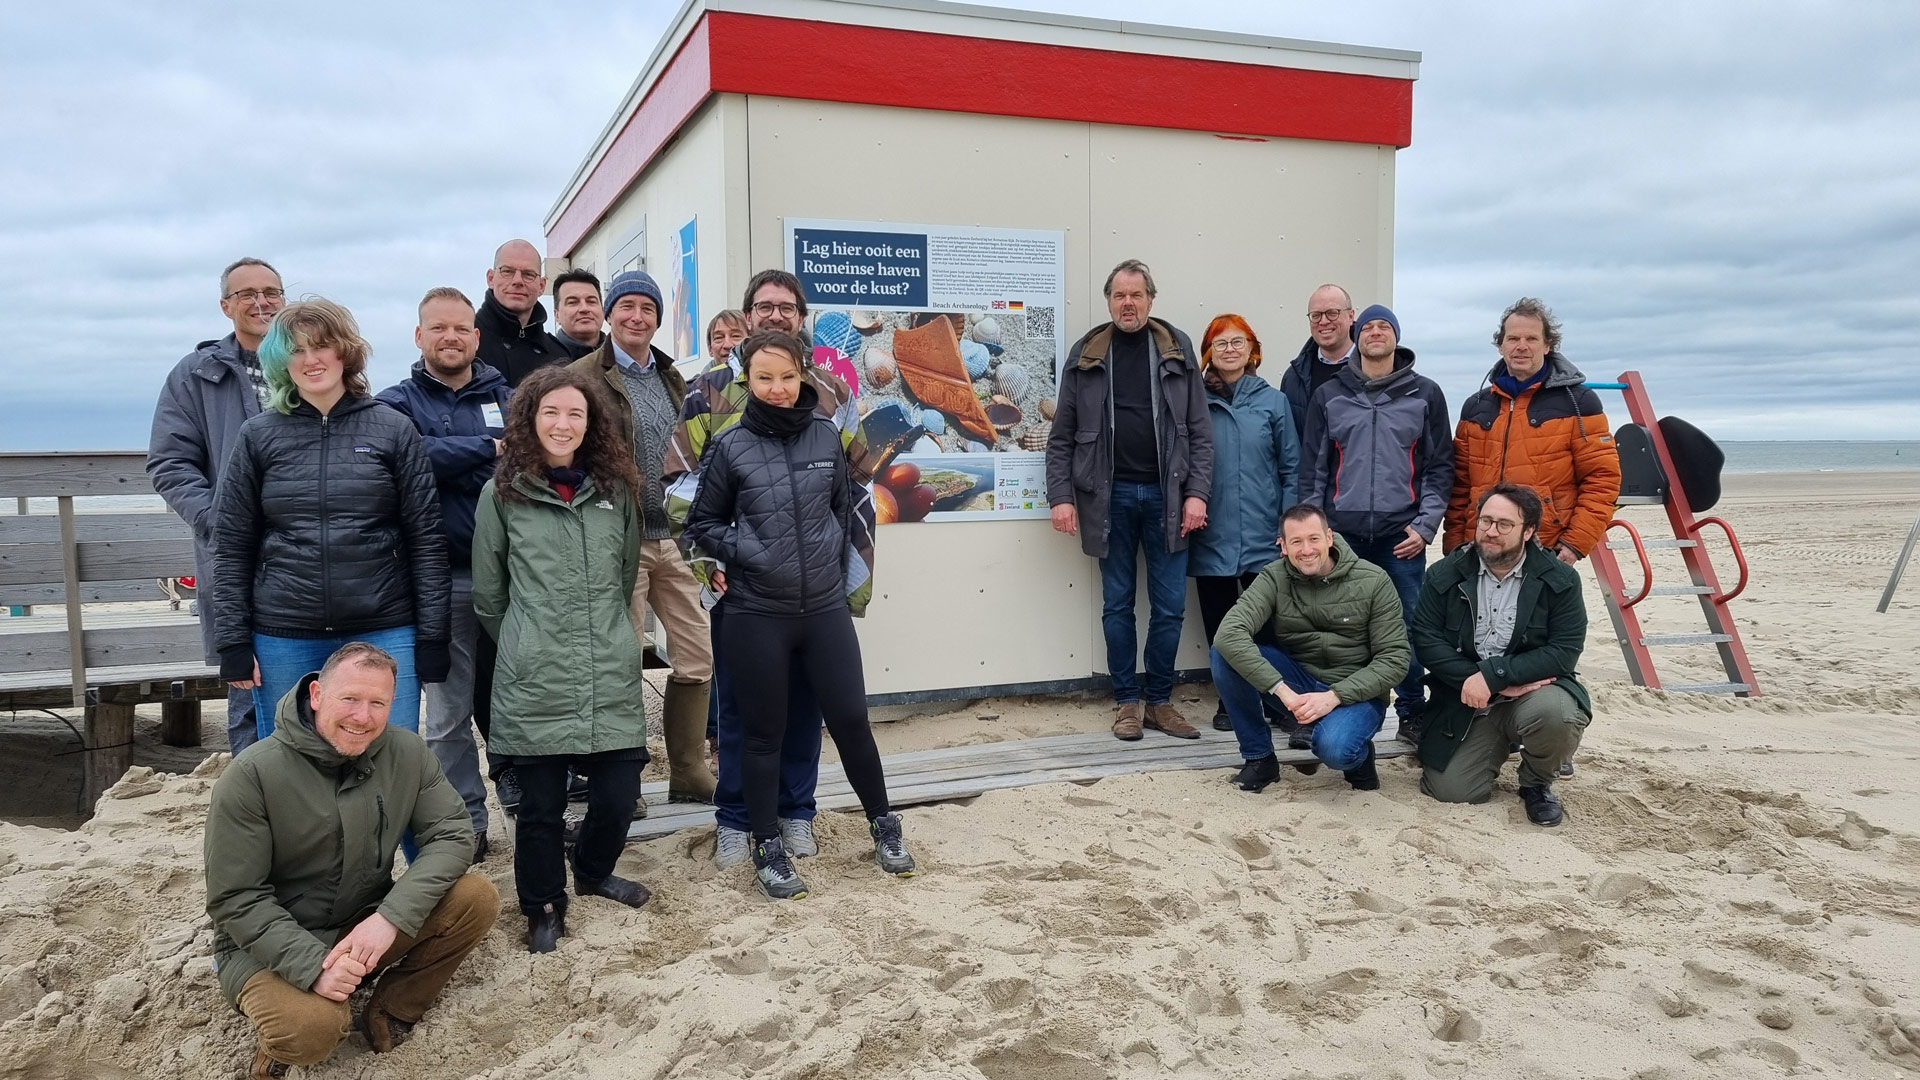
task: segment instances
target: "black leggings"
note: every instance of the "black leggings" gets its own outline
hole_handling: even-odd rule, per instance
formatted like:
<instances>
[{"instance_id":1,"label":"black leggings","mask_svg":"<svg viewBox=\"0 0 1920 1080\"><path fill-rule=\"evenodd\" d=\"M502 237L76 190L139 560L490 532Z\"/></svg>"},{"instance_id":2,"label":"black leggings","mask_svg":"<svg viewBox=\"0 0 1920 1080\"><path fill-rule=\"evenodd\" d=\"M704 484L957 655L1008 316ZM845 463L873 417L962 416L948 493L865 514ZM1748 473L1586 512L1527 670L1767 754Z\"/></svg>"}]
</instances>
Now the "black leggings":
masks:
<instances>
[{"instance_id":1,"label":"black leggings","mask_svg":"<svg viewBox=\"0 0 1920 1080\"><path fill-rule=\"evenodd\" d=\"M796 666L809 681L827 729L839 751L844 773L870 819L890 812L883 767L869 724L860 649L849 610L840 605L831 610L806 616L782 617L730 611L720 627L731 697L745 737L741 772L748 819L755 839L778 837L777 816L782 745L787 721L790 667Z\"/></svg>"}]
</instances>

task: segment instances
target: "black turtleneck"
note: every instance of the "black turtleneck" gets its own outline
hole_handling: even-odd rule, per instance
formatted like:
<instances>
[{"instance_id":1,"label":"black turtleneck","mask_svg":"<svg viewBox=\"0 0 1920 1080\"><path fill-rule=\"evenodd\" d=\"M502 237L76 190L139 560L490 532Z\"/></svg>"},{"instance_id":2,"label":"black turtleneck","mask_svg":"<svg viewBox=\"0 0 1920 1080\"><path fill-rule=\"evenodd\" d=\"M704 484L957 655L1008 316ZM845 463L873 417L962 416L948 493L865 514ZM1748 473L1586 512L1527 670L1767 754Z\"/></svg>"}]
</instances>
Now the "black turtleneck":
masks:
<instances>
[{"instance_id":1,"label":"black turtleneck","mask_svg":"<svg viewBox=\"0 0 1920 1080\"><path fill-rule=\"evenodd\" d=\"M1129 333L1115 325L1110 352L1114 414L1113 477L1120 481L1157 484L1160 480L1157 440L1154 424L1153 393L1148 328Z\"/></svg>"}]
</instances>

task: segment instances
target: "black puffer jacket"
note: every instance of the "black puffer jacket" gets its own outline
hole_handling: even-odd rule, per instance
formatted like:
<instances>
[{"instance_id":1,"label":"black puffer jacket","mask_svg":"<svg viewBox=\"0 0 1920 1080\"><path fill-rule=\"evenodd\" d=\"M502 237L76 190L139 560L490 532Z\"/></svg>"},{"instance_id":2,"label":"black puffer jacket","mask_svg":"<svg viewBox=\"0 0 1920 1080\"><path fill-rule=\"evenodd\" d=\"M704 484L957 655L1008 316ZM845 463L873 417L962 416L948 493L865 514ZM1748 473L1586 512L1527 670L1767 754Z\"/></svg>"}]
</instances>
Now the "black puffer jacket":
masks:
<instances>
[{"instance_id":1,"label":"black puffer jacket","mask_svg":"<svg viewBox=\"0 0 1920 1080\"><path fill-rule=\"evenodd\" d=\"M215 615L223 679L252 678L252 634L294 638L325 637L415 626L416 666L423 682L443 681L449 629L449 569L434 474L419 434L409 419L374 398L347 396L326 416L302 401L290 415L270 410L248 420L235 436L235 446L220 479L216 502Z\"/></svg>"},{"instance_id":2,"label":"black puffer jacket","mask_svg":"<svg viewBox=\"0 0 1920 1080\"><path fill-rule=\"evenodd\" d=\"M852 502L850 468L834 422L813 413L818 392L806 384L795 409L779 409L751 399L742 420L713 438L702 457L700 484L684 530L691 542L723 562L727 578L728 611L780 616L810 615L847 603Z\"/></svg>"}]
</instances>

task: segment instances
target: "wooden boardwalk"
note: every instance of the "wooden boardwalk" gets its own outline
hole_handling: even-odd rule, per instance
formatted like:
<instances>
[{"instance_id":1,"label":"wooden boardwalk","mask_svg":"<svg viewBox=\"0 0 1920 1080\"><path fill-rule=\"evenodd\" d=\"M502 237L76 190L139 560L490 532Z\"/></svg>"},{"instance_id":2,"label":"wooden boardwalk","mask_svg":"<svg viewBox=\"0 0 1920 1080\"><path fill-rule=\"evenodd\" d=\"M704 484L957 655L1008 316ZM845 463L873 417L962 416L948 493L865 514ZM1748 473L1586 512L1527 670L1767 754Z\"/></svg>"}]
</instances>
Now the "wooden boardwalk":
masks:
<instances>
[{"instance_id":1,"label":"wooden boardwalk","mask_svg":"<svg viewBox=\"0 0 1920 1080\"><path fill-rule=\"evenodd\" d=\"M884 758L890 800L895 807L964 798L999 789L1176 769L1228 769L1242 765L1234 735L1203 727L1200 740L1178 740L1150 730L1140 742L1121 742L1106 731L984 743L892 755ZM715 824L712 805L666 802L666 783L650 783L642 786L650 816L632 822L628 840L653 838L685 829ZM838 763L822 762L815 801L821 811L858 807L858 803ZM1390 723L1375 740L1377 757L1383 759L1411 753L1410 748L1393 738L1394 729ZM1282 764L1315 760L1309 751L1285 749L1282 735L1275 753Z\"/></svg>"}]
</instances>

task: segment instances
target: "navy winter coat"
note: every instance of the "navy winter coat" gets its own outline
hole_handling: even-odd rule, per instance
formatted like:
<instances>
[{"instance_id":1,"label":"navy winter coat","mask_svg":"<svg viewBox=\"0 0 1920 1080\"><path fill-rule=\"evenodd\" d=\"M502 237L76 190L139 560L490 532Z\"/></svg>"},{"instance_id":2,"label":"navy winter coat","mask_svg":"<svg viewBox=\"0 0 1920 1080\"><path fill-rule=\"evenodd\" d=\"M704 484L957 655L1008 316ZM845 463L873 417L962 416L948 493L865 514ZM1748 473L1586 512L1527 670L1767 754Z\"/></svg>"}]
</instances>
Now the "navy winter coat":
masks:
<instances>
[{"instance_id":1,"label":"navy winter coat","mask_svg":"<svg viewBox=\"0 0 1920 1080\"><path fill-rule=\"evenodd\" d=\"M1295 501L1299 453L1289 401L1259 375L1246 374L1233 385L1224 398L1208 389L1207 400L1213 443L1213 474L1207 527L1189 536L1188 575L1232 577L1261 570L1280 556L1277 543L1281 513Z\"/></svg>"},{"instance_id":2,"label":"navy winter coat","mask_svg":"<svg viewBox=\"0 0 1920 1080\"><path fill-rule=\"evenodd\" d=\"M1439 533L1454 482L1454 450L1446 401L1438 384L1414 371L1414 352L1400 346L1393 371L1378 379L1366 379L1357 360L1350 362L1314 394L1306 422L1302 499L1326 509L1334 531L1359 540L1403 538L1408 525L1430 543Z\"/></svg>"},{"instance_id":3,"label":"navy winter coat","mask_svg":"<svg viewBox=\"0 0 1920 1080\"><path fill-rule=\"evenodd\" d=\"M411 419L423 439L438 490L442 523L446 535L449 567L456 570L470 568L476 503L482 488L492 478L496 461L495 440L503 437L505 417L512 391L502 373L476 360L469 383L454 391L427 372L423 361L416 361L407 380L381 391L377 398Z\"/></svg>"}]
</instances>

